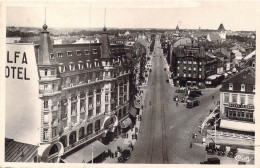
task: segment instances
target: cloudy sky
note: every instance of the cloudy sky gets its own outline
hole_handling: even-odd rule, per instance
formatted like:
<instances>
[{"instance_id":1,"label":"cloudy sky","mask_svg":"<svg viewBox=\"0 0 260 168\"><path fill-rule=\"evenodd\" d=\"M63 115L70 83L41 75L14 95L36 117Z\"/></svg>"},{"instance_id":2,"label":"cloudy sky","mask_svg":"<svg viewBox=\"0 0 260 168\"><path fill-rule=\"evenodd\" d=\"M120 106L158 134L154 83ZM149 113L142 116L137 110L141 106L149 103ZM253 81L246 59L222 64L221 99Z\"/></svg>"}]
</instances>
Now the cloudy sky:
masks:
<instances>
[{"instance_id":1,"label":"cloudy sky","mask_svg":"<svg viewBox=\"0 0 260 168\"><path fill-rule=\"evenodd\" d=\"M49 3L19 4L19 8L16 4L9 4L6 10L6 22L7 26L17 26L40 27L43 25L45 16L45 6L47 7L46 18L48 27L54 27L52 28L63 27L68 28L79 27L85 28L92 27L103 27L104 23L104 12L106 7L106 27L129 28L175 28L178 23L180 28L188 28L217 29L221 22L227 30L255 30L257 26L257 11L259 14L259 2L250 2L242 1L238 2L232 1L215 1L211 2L203 1L150 1L132 2L134 1L120 2L83 2L62 2Z\"/></svg>"}]
</instances>

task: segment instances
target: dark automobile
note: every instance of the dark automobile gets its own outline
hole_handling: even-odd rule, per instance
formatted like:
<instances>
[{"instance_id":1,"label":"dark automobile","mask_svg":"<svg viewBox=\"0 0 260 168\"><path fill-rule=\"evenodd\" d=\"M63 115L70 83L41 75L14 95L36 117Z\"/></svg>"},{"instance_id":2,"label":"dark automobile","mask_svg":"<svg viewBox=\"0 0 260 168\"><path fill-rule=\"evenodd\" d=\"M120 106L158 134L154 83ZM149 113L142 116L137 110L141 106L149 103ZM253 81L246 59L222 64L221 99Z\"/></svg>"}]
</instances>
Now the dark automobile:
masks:
<instances>
[{"instance_id":1,"label":"dark automobile","mask_svg":"<svg viewBox=\"0 0 260 168\"><path fill-rule=\"evenodd\" d=\"M190 90L190 94L192 94L203 95L203 93L199 90Z\"/></svg>"},{"instance_id":2,"label":"dark automobile","mask_svg":"<svg viewBox=\"0 0 260 168\"><path fill-rule=\"evenodd\" d=\"M179 89L174 92L178 93L184 93L186 91L183 89Z\"/></svg>"},{"instance_id":3,"label":"dark automobile","mask_svg":"<svg viewBox=\"0 0 260 168\"><path fill-rule=\"evenodd\" d=\"M166 82L169 83L169 79L166 79Z\"/></svg>"},{"instance_id":4,"label":"dark automobile","mask_svg":"<svg viewBox=\"0 0 260 168\"><path fill-rule=\"evenodd\" d=\"M211 154L211 155L215 154L216 150L215 145L215 143L210 142L208 147L206 147L207 154Z\"/></svg>"},{"instance_id":5,"label":"dark automobile","mask_svg":"<svg viewBox=\"0 0 260 168\"><path fill-rule=\"evenodd\" d=\"M221 156L225 156L226 148L226 146L225 145L221 145L219 149L218 150L218 155Z\"/></svg>"},{"instance_id":6,"label":"dark automobile","mask_svg":"<svg viewBox=\"0 0 260 168\"><path fill-rule=\"evenodd\" d=\"M229 151L227 156L233 158L235 157L238 151L237 146L233 146L229 149L231 150Z\"/></svg>"},{"instance_id":7,"label":"dark automobile","mask_svg":"<svg viewBox=\"0 0 260 168\"><path fill-rule=\"evenodd\" d=\"M208 160L206 161L200 162L200 164L220 164L220 160L217 158L208 158Z\"/></svg>"},{"instance_id":8,"label":"dark automobile","mask_svg":"<svg viewBox=\"0 0 260 168\"><path fill-rule=\"evenodd\" d=\"M195 98L199 97L199 95L195 93L190 93L189 96L191 98Z\"/></svg>"},{"instance_id":9,"label":"dark automobile","mask_svg":"<svg viewBox=\"0 0 260 168\"><path fill-rule=\"evenodd\" d=\"M166 68L164 68L164 71L166 71Z\"/></svg>"},{"instance_id":10,"label":"dark automobile","mask_svg":"<svg viewBox=\"0 0 260 168\"><path fill-rule=\"evenodd\" d=\"M124 163L125 162L131 157L131 153L130 150L125 149L125 151L124 149L121 153L121 155L118 159L119 164L120 163Z\"/></svg>"}]
</instances>

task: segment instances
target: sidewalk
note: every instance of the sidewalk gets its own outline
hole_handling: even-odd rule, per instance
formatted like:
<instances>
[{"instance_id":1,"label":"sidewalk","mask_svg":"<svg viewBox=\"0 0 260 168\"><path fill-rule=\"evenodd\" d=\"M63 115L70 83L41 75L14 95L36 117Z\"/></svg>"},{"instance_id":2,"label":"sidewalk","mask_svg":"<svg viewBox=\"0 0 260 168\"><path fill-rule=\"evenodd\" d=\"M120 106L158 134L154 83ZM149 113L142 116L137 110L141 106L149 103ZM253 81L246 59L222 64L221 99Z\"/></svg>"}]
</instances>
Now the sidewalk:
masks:
<instances>
[{"instance_id":1,"label":"sidewalk","mask_svg":"<svg viewBox=\"0 0 260 168\"><path fill-rule=\"evenodd\" d=\"M119 137L114 139L114 141L109 144L107 148L111 150L111 152L115 152L116 151L118 146L119 146L123 149L121 150L127 149L131 150L129 146L129 145L131 142L134 146L136 142L136 139L132 139L132 135L135 134L135 128L138 128L138 132L136 132L137 136L137 141L138 139L138 133L139 135L141 121L138 120L138 116L137 115L136 123L133 129L131 131L131 129L127 132L128 134L128 138L122 138L119 134ZM116 157L112 158L108 157L101 163L118 163L118 157ZM146 89L144 89L142 96L143 96L142 98L141 107L144 102L146 93ZM142 110L140 107L139 115L142 115Z\"/></svg>"}]
</instances>

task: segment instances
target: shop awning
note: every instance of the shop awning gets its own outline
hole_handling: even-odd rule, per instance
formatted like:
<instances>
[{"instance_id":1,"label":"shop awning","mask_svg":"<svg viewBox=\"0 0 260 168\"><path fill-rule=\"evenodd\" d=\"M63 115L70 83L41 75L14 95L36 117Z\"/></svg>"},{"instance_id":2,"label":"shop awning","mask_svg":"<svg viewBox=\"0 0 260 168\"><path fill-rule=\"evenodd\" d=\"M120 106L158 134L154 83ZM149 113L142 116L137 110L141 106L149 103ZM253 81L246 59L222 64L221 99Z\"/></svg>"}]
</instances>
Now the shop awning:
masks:
<instances>
[{"instance_id":1,"label":"shop awning","mask_svg":"<svg viewBox=\"0 0 260 168\"><path fill-rule=\"evenodd\" d=\"M131 126L132 122L130 118L126 118L123 122L122 120L121 127L123 128L127 128L130 124Z\"/></svg>"},{"instance_id":2,"label":"shop awning","mask_svg":"<svg viewBox=\"0 0 260 168\"><path fill-rule=\"evenodd\" d=\"M255 125L253 123L249 123L240 121L236 121L224 119L221 119L220 126L220 128L224 128L227 129L240 131L251 132L255 132L255 128L254 130Z\"/></svg>"},{"instance_id":3,"label":"shop awning","mask_svg":"<svg viewBox=\"0 0 260 168\"><path fill-rule=\"evenodd\" d=\"M86 163L90 162L92 159L92 147L93 149L93 159L95 158L107 150L108 147L103 144L97 140L96 141L77 151L70 155L64 159L63 160L67 163L82 163L84 161Z\"/></svg>"}]
</instances>

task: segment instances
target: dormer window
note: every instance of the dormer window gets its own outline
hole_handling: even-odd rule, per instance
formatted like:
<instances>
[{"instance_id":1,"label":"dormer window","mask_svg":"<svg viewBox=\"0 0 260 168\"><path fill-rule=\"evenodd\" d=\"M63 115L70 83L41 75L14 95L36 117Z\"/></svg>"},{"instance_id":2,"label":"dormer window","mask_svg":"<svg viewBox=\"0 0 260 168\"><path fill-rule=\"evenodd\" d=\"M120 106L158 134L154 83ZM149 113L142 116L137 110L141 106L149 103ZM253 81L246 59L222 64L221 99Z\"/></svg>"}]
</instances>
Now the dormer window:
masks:
<instances>
[{"instance_id":1,"label":"dormer window","mask_svg":"<svg viewBox=\"0 0 260 168\"><path fill-rule=\"evenodd\" d=\"M56 59L55 58L53 53L50 53L50 59L52 60Z\"/></svg>"},{"instance_id":2,"label":"dormer window","mask_svg":"<svg viewBox=\"0 0 260 168\"><path fill-rule=\"evenodd\" d=\"M97 49L93 49L93 54L97 54Z\"/></svg>"},{"instance_id":3,"label":"dormer window","mask_svg":"<svg viewBox=\"0 0 260 168\"><path fill-rule=\"evenodd\" d=\"M84 54L87 55L89 55L89 50L84 50Z\"/></svg>"},{"instance_id":4,"label":"dormer window","mask_svg":"<svg viewBox=\"0 0 260 168\"><path fill-rule=\"evenodd\" d=\"M59 65L59 69L60 73L64 72L65 71L65 67L63 65Z\"/></svg>"},{"instance_id":5,"label":"dormer window","mask_svg":"<svg viewBox=\"0 0 260 168\"><path fill-rule=\"evenodd\" d=\"M58 59L59 58L63 57L63 53L59 52L57 54Z\"/></svg>"},{"instance_id":6,"label":"dormer window","mask_svg":"<svg viewBox=\"0 0 260 168\"><path fill-rule=\"evenodd\" d=\"M72 51L67 51L67 56L72 56Z\"/></svg>"},{"instance_id":7,"label":"dormer window","mask_svg":"<svg viewBox=\"0 0 260 168\"><path fill-rule=\"evenodd\" d=\"M70 71L74 71L75 69L75 65L71 62L69 65L69 67Z\"/></svg>"},{"instance_id":8,"label":"dormer window","mask_svg":"<svg viewBox=\"0 0 260 168\"><path fill-rule=\"evenodd\" d=\"M84 66L83 65L82 61L79 61L78 66L79 70L82 70Z\"/></svg>"},{"instance_id":9,"label":"dormer window","mask_svg":"<svg viewBox=\"0 0 260 168\"><path fill-rule=\"evenodd\" d=\"M49 75L48 74L48 69L45 69L44 72L45 76Z\"/></svg>"},{"instance_id":10,"label":"dormer window","mask_svg":"<svg viewBox=\"0 0 260 168\"><path fill-rule=\"evenodd\" d=\"M241 91L245 91L245 84L241 84Z\"/></svg>"},{"instance_id":11,"label":"dormer window","mask_svg":"<svg viewBox=\"0 0 260 168\"><path fill-rule=\"evenodd\" d=\"M81 51L79 50L77 50L76 53L77 56L81 56Z\"/></svg>"},{"instance_id":12,"label":"dormer window","mask_svg":"<svg viewBox=\"0 0 260 168\"><path fill-rule=\"evenodd\" d=\"M231 82L229 85L229 90L233 90L233 84Z\"/></svg>"}]
</instances>

